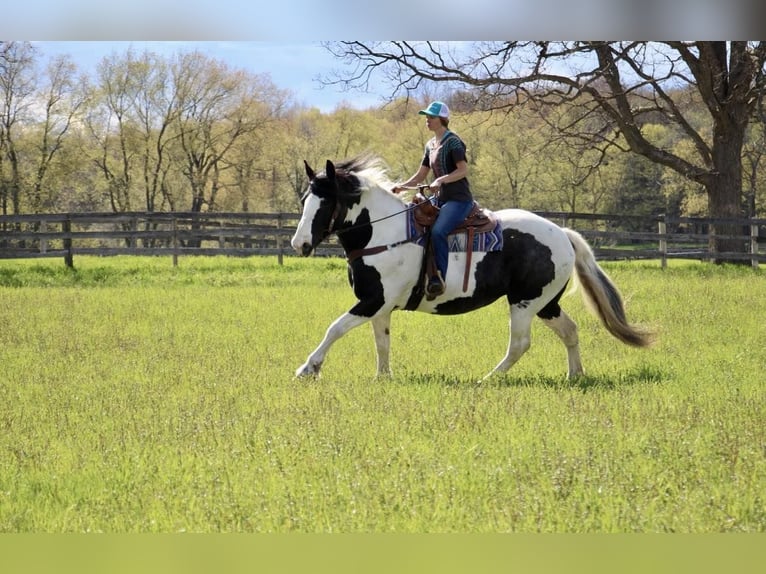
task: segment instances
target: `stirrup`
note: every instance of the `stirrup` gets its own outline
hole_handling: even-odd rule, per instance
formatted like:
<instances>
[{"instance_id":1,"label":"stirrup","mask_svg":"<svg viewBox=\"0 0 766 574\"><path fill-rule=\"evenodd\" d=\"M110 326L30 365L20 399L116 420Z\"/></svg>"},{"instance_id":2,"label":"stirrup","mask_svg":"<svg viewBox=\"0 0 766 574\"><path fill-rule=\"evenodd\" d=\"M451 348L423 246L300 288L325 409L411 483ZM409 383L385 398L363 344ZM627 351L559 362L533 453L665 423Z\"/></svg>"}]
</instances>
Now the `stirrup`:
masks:
<instances>
[{"instance_id":1,"label":"stirrup","mask_svg":"<svg viewBox=\"0 0 766 574\"><path fill-rule=\"evenodd\" d=\"M444 293L447 288L439 270L437 273L429 278L426 287L426 300L431 301Z\"/></svg>"}]
</instances>

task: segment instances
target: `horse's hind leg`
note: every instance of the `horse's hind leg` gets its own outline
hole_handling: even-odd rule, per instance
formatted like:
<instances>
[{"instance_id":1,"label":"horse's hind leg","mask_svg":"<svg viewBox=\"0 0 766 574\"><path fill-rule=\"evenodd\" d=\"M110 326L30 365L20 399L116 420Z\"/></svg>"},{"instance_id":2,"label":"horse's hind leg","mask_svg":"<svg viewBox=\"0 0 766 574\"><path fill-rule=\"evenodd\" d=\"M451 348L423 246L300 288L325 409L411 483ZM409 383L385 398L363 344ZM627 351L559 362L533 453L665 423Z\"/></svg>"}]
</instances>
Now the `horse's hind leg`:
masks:
<instances>
[{"instance_id":1,"label":"horse's hind leg","mask_svg":"<svg viewBox=\"0 0 766 574\"><path fill-rule=\"evenodd\" d=\"M559 307L557 316L551 317L541 317L546 326L552 329L564 344L567 350L568 366L568 377L571 378L584 373L580 357L578 329L576 323L563 311Z\"/></svg>"},{"instance_id":2,"label":"horse's hind leg","mask_svg":"<svg viewBox=\"0 0 766 574\"><path fill-rule=\"evenodd\" d=\"M531 343L531 321L533 317L526 308L511 306L510 329L510 337L507 351L505 356L498 364L485 378L485 379L495 374L506 372L515 364L528 349Z\"/></svg>"},{"instance_id":3,"label":"horse's hind leg","mask_svg":"<svg viewBox=\"0 0 766 574\"><path fill-rule=\"evenodd\" d=\"M390 354L390 332L391 312L378 315L372 319L372 324L376 347L377 355L377 376L391 376L389 360Z\"/></svg>"}]
</instances>

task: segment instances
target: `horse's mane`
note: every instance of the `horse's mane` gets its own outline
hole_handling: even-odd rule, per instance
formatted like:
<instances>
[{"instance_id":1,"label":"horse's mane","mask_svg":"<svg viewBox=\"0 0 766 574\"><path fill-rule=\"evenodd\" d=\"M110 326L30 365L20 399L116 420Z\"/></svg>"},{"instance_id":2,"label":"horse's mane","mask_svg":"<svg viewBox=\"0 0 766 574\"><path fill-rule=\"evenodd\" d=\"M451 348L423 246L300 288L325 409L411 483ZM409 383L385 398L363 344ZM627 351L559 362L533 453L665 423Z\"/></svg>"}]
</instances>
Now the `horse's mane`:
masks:
<instances>
[{"instance_id":1,"label":"horse's mane","mask_svg":"<svg viewBox=\"0 0 766 574\"><path fill-rule=\"evenodd\" d=\"M369 152L365 152L351 158L341 161L336 164L336 168L341 171L352 175L359 179L362 189L378 186L391 195L400 199L398 196L390 191L394 185L388 174L388 168L380 156Z\"/></svg>"}]
</instances>

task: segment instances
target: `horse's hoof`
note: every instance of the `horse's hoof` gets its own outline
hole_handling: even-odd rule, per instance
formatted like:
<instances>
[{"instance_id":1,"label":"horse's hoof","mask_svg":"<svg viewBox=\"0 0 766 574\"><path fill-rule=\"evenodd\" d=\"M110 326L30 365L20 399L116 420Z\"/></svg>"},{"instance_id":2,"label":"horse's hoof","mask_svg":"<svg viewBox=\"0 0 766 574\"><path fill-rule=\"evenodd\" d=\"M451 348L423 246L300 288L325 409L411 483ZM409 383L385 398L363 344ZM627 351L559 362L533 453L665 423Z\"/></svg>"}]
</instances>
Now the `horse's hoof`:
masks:
<instances>
[{"instance_id":1,"label":"horse's hoof","mask_svg":"<svg viewBox=\"0 0 766 574\"><path fill-rule=\"evenodd\" d=\"M297 378L301 378L316 377L319 375L319 370L317 367L313 367L307 363L300 367L296 370L295 375Z\"/></svg>"}]
</instances>

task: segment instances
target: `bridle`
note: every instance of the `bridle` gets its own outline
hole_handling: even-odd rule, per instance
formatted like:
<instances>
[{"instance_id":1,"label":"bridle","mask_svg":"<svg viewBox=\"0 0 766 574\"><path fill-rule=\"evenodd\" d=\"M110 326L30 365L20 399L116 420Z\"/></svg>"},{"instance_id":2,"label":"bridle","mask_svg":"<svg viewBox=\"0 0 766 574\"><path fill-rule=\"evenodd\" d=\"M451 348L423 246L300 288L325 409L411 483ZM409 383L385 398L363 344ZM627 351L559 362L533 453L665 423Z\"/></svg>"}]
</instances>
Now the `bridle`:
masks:
<instances>
[{"instance_id":1,"label":"bridle","mask_svg":"<svg viewBox=\"0 0 766 574\"><path fill-rule=\"evenodd\" d=\"M327 229L323 240L330 236L333 233L339 234L339 231L333 229L337 220L340 216L342 208L341 202L336 195L335 202L335 206L327 227ZM342 220L345 220L345 215L344 213ZM345 210L347 214L348 209L346 206Z\"/></svg>"}]
</instances>

